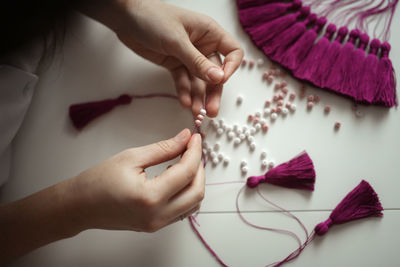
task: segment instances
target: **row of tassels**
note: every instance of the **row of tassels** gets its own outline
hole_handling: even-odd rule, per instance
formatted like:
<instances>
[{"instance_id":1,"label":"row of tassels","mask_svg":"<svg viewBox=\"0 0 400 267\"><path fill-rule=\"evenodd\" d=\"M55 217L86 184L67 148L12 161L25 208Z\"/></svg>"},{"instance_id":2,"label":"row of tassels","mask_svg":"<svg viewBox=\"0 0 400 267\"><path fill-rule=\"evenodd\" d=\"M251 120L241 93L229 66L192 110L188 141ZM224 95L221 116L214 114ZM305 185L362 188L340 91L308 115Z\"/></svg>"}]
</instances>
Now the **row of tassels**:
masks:
<instances>
[{"instance_id":1,"label":"row of tassels","mask_svg":"<svg viewBox=\"0 0 400 267\"><path fill-rule=\"evenodd\" d=\"M300 220L288 211L283 209L269 201L268 202L284 212L296 220L302 227L306 234L306 239L303 243L299 243L298 248L281 261L273 263L266 266L279 266L297 258L305 247L318 236L324 236L333 225L341 224L355 220L370 217L383 217L383 208L376 193L369 183L363 180L351 191L350 191L331 213L328 219L316 225L311 233L309 234ZM260 176L252 176L248 178L246 184L248 188L256 188L258 191L258 185L262 183L267 183L288 188L303 189L313 191L316 177L313 162L307 153L304 152L287 162L279 165ZM191 226L201 241L210 252L222 266L228 266L217 254L206 241L199 231L197 220L192 216L188 218ZM243 187L239 192L237 198L237 210L241 219L247 224L258 229L270 230L291 235L298 239L296 234L286 230L262 227L249 223L241 214L238 205L239 194L243 191Z\"/></svg>"},{"instance_id":2,"label":"row of tassels","mask_svg":"<svg viewBox=\"0 0 400 267\"><path fill-rule=\"evenodd\" d=\"M268 0L238 0L240 22L255 44L273 61L278 63L289 70L295 77L309 82L320 88L324 88L349 97L360 103L374 104L389 107L397 105L396 84L394 70L389 55L391 46L386 42L381 43L377 38L370 41L369 36L356 29L349 32L348 27L342 27L338 30L334 24L330 24L326 27L325 34L318 40L318 36L322 33L327 21L326 17L320 17L310 12L310 7L302 5L300 0L284 3Z\"/></svg>"}]
</instances>

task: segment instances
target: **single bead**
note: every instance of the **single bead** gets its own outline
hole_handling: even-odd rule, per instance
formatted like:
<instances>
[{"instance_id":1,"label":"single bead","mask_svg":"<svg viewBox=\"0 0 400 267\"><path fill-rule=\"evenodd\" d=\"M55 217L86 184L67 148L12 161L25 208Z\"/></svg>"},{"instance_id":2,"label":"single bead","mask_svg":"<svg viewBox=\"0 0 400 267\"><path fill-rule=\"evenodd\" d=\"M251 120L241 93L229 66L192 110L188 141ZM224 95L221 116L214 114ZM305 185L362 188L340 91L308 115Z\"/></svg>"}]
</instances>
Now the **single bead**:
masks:
<instances>
[{"instance_id":1,"label":"single bead","mask_svg":"<svg viewBox=\"0 0 400 267\"><path fill-rule=\"evenodd\" d=\"M273 168L275 166L275 162L274 161L270 161L269 163L268 161L268 168Z\"/></svg>"},{"instance_id":2,"label":"single bead","mask_svg":"<svg viewBox=\"0 0 400 267\"><path fill-rule=\"evenodd\" d=\"M271 113L276 113L276 108L272 108L271 111Z\"/></svg>"},{"instance_id":3,"label":"single bead","mask_svg":"<svg viewBox=\"0 0 400 267\"><path fill-rule=\"evenodd\" d=\"M199 120L195 120L195 125L199 127L200 125L201 127L202 122Z\"/></svg>"},{"instance_id":4,"label":"single bead","mask_svg":"<svg viewBox=\"0 0 400 267\"><path fill-rule=\"evenodd\" d=\"M224 125L224 120L223 119L219 119L218 122L219 126L220 126Z\"/></svg>"},{"instance_id":5,"label":"single bead","mask_svg":"<svg viewBox=\"0 0 400 267\"><path fill-rule=\"evenodd\" d=\"M255 117L260 118L261 116L261 112L257 111L255 114Z\"/></svg>"},{"instance_id":6,"label":"single bead","mask_svg":"<svg viewBox=\"0 0 400 267\"><path fill-rule=\"evenodd\" d=\"M263 124L261 125L266 124L266 119L260 119L260 124Z\"/></svg>"},{"instance_id":7,"label":"single bead","mask_svg":"<svg viewBox=\"0 0 400 267\"><path fill-rule=\"evenodd\" d=\"M292 101L295 99L296 95L293 91L291 94L290 92L289 99Z\"/></svg>"},{"instance_id":8,"label":"single bead","mask_svg":"<svg viewBox=\"0 0 400 267\"><path fill-rule=\"evenodd\" d=\"M274 79L272 76L268 76L267 78L267 82L270 83L271 83L275 80Z\"/></svg>"},{"instance_id":9,"label":"single bead","mask_svg":"<svg viewBox=\"0 0 400 267\"><path fill-rule=\"evenodd\" d=\"M278 106L276 109L276 113L279 114L283 113L282 112L282 107Z\"/></svg>"},{"instance_id":10,"label":"single bead","mask_svg":"<svg viewBox=\"0 0 400 267\"><path fill-rule=\"evenodd\" d=\"M293 112L296 111L297 107L296 104L292 103L290 108Z\"/></svg>"},{"instance_id":11,"label":"single bead","mask_svg":"<svg viewBox=\"0 0 400 267\"><path fill-rule=\"evenodd\" d=\"M217 165L219 161L218 158L213 158L212 161L214 165Z\"/></svg>"},{"instance_id":12,"label":"single bead","mask_svg":"<svg viewBox=\"0 0 400 267\"><path fill-rule=\"evenodd\" d=\"M232 139L234 136L235 135L234 132L230 131L228 131L227 135L229 139Z\"/></svg>"},{"instance_id":13,"label":"single bead","mask_svg":"<svg viewBox=\"0 0 400 267\"><path fill-rule=\"evenodd\" d=\"M286 103L285 106L286 108L290 109L292 103L290 101Z\"/></svg>"},{"instance_id":14,"label":"single bead","mask_svg":"<svg viewBox=\"0 0 400 267\"><path fill-rule=\"evenodd\" d=\"M216 121L215 120L211 120L210 122L213 127L216 128L218 127L218 125Z\"/></svg>"},{"instance_id":15,"label":"single bead","mask_svg":"<svg viewBox=\"0 0 400 267\"><path fill-rule=\"evenodd\" d=\"M252 143L253 141L254 143L254 137L250 135L250 136L247 137L248 142Z\"/></svg>"},{"instance_id":16,"label":"single bead","mask_svg":"<svg viewBox=\"0 0 400 267\"><path fill-rule=\"evenodd\" d=\"M257 64L259 67L263 65L264 64L264 60L262 58L258 58L260 59L257 59Z\"/></svg>"},{"instance_id":17,"label":"single bead","mask_svg":"<svg viewBox=\"0 0 400 267\"><path fill-rule=\"evenodd\" d=\"M242 167L247 165L247 162L244 160L242 160L240 166Z\"/></svg>"},{"instance_id":18,"label":"single bead","mask_svg":"<svg viewBox=\"0 0 400 267\"><path fill-rule=\"evenodd\" d=\"M238 127L238 125L236 124L233 125L233 130L236 131L237 131Z\"/></svg>"},{"instance_id":19,"label":"single bead","mask_svg":"<svg viewBox=\"0 0 400 267\"><path fill-rule=\"evenodd\" d=\"M200 114L204 116L206 115L206 111L203 107L201 110L200 108Z\"/></svg>"},{"instance_id":20,"label":"single bead","mask_svg":"<svg viewBox=\"0 0 400 267\"><path fill-rule=\"evenodd\" d=\"M244 140L246 137L244 133L243 133L239 135L239 138L242 140Z\"/></svg>"},{"instance_id":21,"label":"single bead","mask_svg":"<svg viewBox=\"0 0 400 267\"><path fill-rule=\"evenodd\" d=\"M265 106L266 108L270 107L271 103L272 102L268 100L265 102Z\"/></svg>"},{"instance_id":22,"label":"single bead","mask_svg":"<svg viewBox=\"0 0 400 267\"><path fill-rule=\"evenodd\" d=\"M241 169L242 173L244 173L244 174L248 172L248 167L247 166L243 166Z\"/></svg>"},{"instance_id":23,"label":"single bead","mask_svg":"<svg viewBox=\"0 0 400 267\"><path fill-rule=\"evenodd\" d=\"M275 69L275 74L276 76L280 76L282 73L283 72L279 69L277 69L276 71Z\"/></svg>"},{"instance_id":24,"label":"single bead","mask_svg":"<svg viewBox=\"0 0 400 267\"><path fill-rule=\"evenodd\" d=\"M364 115L362 111L360 110L356 110L355 114L357 118L358 117L362 117Z\"/></svg>"},{"instance_id":25,"label":"single bead","mask_svg":"<svg viewBox=\"0 0 400 267\"><path fill-rule=\"evenodd\" d=\"M283 106L284 103L283 100L279 100L277 103L277 106Z\"/></svg>"},{"instance_id":26,"label":"single bead","mask_svg":"<svg viewBox=\"0 0 400 267\"><path fill-rule=\"evenodd\" d=\"M242 130L240 129L236 129L236 134L238 135L242 134Z\"/></svg>"},{"instance_id":27,"label":"single bead","mask_svg":"<svg viewBox=\"0 0 400 267\"><path fill-rule=\"evenodd\" d=\"M339 130L341 126L341 123L339 122L335 122L334 127L335 130Z\"/></svg>"},{"instance_id":28,"label":"single bead","mask_svg":"<svg viewBox=\"0 0 400 267\"><path fill-rule=\"evenodd\" d=\"M262 168L266 168L268 165L268 164L267 160L262 160L261 164Z\"/></svg>"},{"instance_id":29,"label":"single bead","mask_svg":"<svg viewBox=\"0 0 400 267\"><path fill-rule=\"evenodd\" d=\"M242 127L242 131L245 132L248 130L248 126L244 125Z\"/></svg>"},{"instance_id":30,"label":"single bead","mask_svg":"<svg viewBox=\"0 0 400 267\"><path fill-rule=\"evenodd\" d=\"M215 151L219 151L220 147L220 144L219 143L215 143L213 149Z\"/></svg>"},{"instance_id":31,"label":"single bead","mask_svg":"<svg viewBox=\"0 0 400 267\"><path fill-rule=\"evenodd\" d=\"M287 86L287 82L283 80L281 83L282 88Z\"/></svg>"},{"instance_id":32,"label":"single bead","mask_svg":"<svg viewBox=\"0 0 400 267\"><path fill-rule=\"evenodd\" d=\"M255 127L256 131L260 130L261 129L261 125L262 124L259 123L255 124Z\"/></svg>"},{"instance_id":33,"label":"single bead","mask_svg":"<svg viewBox=\"0 0 400 267\"><path fill-rule=\"evenodd\" d=\"M255 63L254 60L250 60L249 63L249 68L253 68Z\"/></svg>"},{"instance_id":34,"label":"single bead","mask_svg":"<svg viewBox=\"0 0 400 267\"><path fill-rule=\"evenodd\" d=\"M314 100L314 96L313 95L309 95L307 99L309 103L310 102L313 102Z\"/></svg>"},{"instance_id":35,"label":"single bead","mask_svg":"<svg viewBox=\"0 0 400 267\"><path fill-rule=\"evenodd\" d=\"M207 150L208 153L211 153L212 152L212 148L210 147L208 147Z\"/></svg>"},{"instance_id":36,"label":"single bead","mask_svg":"<svg viewBox=\"0 0 400 267\"><path fill-rule=\"evenodd\" d=\"M226 157L223 159L223 163L225 166L229 164L230 160L228 157Z\"/></svg>"},{"instance_id":37,"label":"single bead","mask_svg":"<svg viewBox=\"0 0 400 267\"><path fill-rule=\"evenodd\" d=\"M198 116L197 114L197 119L201 121L204 120L204 116L200 114Z\"/></svg>"},{"instance_id":38,"label":"single bead","mask_svg":"<svg viewBox=\"0 0 400 267\"><path fill-rule=\"evenodd\" d=\"M239 95L239 97L238 95L236 101L237 105L238 105L242 104L243 100L243 96Z\"/></svg>"},{"instance_id":39,"label":"single bead","mask_svg":"<svg viewBox=\"0 0 400 267\"><path fill-rule=\"evenodd\" d=\"M251 143L250 144L250 148L251 150L255 150L256 146L257 145L253 142Z\"/></svg>"},{"instance_id":40,"label":"single bead","mask_svg":"<svg viewBox=\"0 0 400 267\"><path fill-rule=\"evenodd\" d=\"M253 123L254 125L258 123L259 123L260 119L259 118L255 118L253 121Z\"/></svg>"},{"instance_id":41,"label":"single bead","mask_svg":"<svg viewBox=\"0 0 400 267\"><path fill-rule=\"evenodd\" d=\"M251 135L254 135L256 133L256 129L253 127L252 126L249 130Z\"/></svg>"},{"instance_id":42,"label":"single bead","mask_svg":"<svg viewBox=\"0 0 400 267\"><path fill-rule=\"evenodd\" d=\"M279 99L278 95L274 95L273 98L273 102L275 102L279 100Z\"/></svg>"},{"instance_id":43,"label":"single bead","mask_svg":"<svg viewBox=\"0 0 400 267\"><path fill-rule=\"evenodd\" d=\"M287 108L282 108L282 113L283 115L287 115L289 111L288 110Z\"/></svg>"},{"instance_id":44,"label":"single bead","mask_svg":"<svg viewBox=\"0 0 400 267\"><path fill-rule=\"evenodd\" d=\"M250 114L249 116L248 114L248 121L251 122L254 118L254 116Z\"/></svg>"},{"instance_id":45,"label":"single bead","mask_svg":"<svg viewBox=\"0 0 400 267\"><path fill-rule=\"evenodd\" d=\"M282 93L287 94L288 92L288 88L286 87L284 87L281 89Z\"/></svg>"},{"instance_id":46,"label":"single bead","mask_svg":"<svg viewBox=\"0 0 400 267\"><path fill-rule=\"evenodd\" d=\"M215 151L211 151L210 156L213 160L215 158L217 157L217 153Z\"/></svg>"},{"instance_id":47,"label":"single bead","mask_svg":"<svg viewBox=\"0 0 400 267\"><path fill-rule=\"evenodd\" d=\"M275 90L277 90L281 88L281 84L280 83L276 83L274 87Z\"/></svg>"},{"instance_id":48,"label":"single bead","mask_svg":"<svg viewBox=\"0 0 400 267\"><path fill-rule=\"evenodd\" d=\"M313 108L314 104L313 102L308 102L307 105L307 109L310 110Z\"/></svg>"},{"instance_id":49,"label":"single bead","mask_svg":"<svg viewBox=\"0 0 400 267\"><path fill-rule=\"evenodd\" d=\"M246 59L242 59L241 66L244 66L242 67L246 66L247 62L247 60Z\"/></svg>"},{"instance_id":50,"label":"single bead","mask_svg":"<svg viewBox=\"0 0 400 267\"><path fill-rule=\"evenodd\" d=\"M207 154L207 149L205 148L203 148L202 151L203 154Z\"/></svg>"},{"instance_id":51,"label":"single bead","mask_svg":"<svg viewBox=\"0 0 400 267\"><path fill-rule=\"evenodd\" d=\"M271 112L271 109L269 108L265 108L264 111L264 117L268 116Z\"/></svg>"},{"instance_id":52,"label":"single bead","mask_svg":"<svg viewBox=\"0 0 400 267\"><path fill-rule=\"evenodd\" d=\"M246 137L250 136L250 131L248 130L245 132L244 133Z\"/></svg>"},{"instance_id":53,"label":"single bead","mask_svg":"<svg viewBox=\"0 0 400 267\"><path fill-rule=\"evenodd\" d=\"M327 105L326 107L325 105L324 111L326 114L330 113L331 107Z\"/></svg>"},{"instance_id":54,"label":"single bead","mask_svg":"<svg viewBox=\"0 0 400 267\"><path fill-rule=\"evenodd\" d=\"M278 114L276 113L272 113L271 115L271 119L274 120L276 120L278 116Z\"/></svg>"},{"instance_id":55,"label":"single bead","mask_svg":"<svg viewBox=\"0 0 400 267\"><path fill-rule=\"evenodd\" d=\"M260 155L261 160L262 159L265 159L267 156L267 152L263 151L262 151Z\"/></svg>"},{"instance_id":56,"label":"single bead","mask_svg":"<svg viewBox=\"0 0 400 267\"><path fill-rule=\"evenodd\" d=\"M205 141L202 142L202 147L204 148L208 148L209 147L207 142Z\"/></svg>"},{"instance_id":57,"label":"single bead","mask_svg":"<svg viewBox=\"0 0 400 267\"><path fill-rule=\"evenodd\" d=\"M285 96L285 95L281 93L279 94L278 95L278 100L283 100Z\"/></svg>"},{"instance_id":58,"label":"single bead","mask_svg":"<svg viewBox=\"0 0 400 267\"><path fill-rule=\"evenodd\" d=\"M263 124L262 127L262 129L264 133L268 131L268 125L267 124Z\"/></svg>"},{"instance_id":59,"label":"single bead","mask_svg":"<svg viewBox=\"0 0 400 267\"><path fill-rule=\"evenodd\" d=\"M221 161L222 161L224 157L222 153L219 153L218 156L218 160Z\"/></svg>"},{"instance_id":60,"label":"single bead","mask_svg":"<svg viewBox=\"0 0 400 267\"><path fill-rule=\"evenodd\" d=\"M217 134L220 135L222 135L224 131L222 128L218 128L217 130Z\"/></svg>"},{"instance_id":61,"label":"single bead","mask_svg":"<svg viewBox=\"0 0 400 267\"><path fill-rule=\"evenodd\" d=\"M241 139L237 137L237 138L234 139L234 143L235 145L239 145L241 143Z\"/></svg>"}]
</instances>

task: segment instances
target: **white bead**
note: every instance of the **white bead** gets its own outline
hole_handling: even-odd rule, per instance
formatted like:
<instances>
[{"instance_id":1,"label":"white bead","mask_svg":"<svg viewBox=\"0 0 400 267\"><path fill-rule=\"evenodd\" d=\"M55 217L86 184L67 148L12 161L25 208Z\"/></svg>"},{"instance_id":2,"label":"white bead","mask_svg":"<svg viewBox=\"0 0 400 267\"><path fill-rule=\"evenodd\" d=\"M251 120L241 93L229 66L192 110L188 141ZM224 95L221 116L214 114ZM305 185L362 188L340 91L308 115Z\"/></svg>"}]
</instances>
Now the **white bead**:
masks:
<instances>
[{"instance_id":1,"label":"white bead","mask_svg":"<svg viewBox=\"0 0 400 267\"><path fill-rule=\"evenodd\" d=\"M260 116L261 118L261 112L257 111L255 114L255 116L259 118Z\"/></svg>"},{"instance_id":2,"label":"white bead","mask_svg":"<svg viewBox=\"0 0 400 267\"><path fill-rule=\"evenodd\" d=\"M260 155L261 159L265 159L267 157L267 153L264 151L262 151Z\"/></svg>"},{"instance_id":3,"label":"white bead","mask_svg":"<svg viewBox=\"0 0 400 267\"><path fill-rule=\"evenodd\" d=\"M242 141L243 140L246 138L245 133L244 135L243 133L239 135L239 137Z\"/></svg>"},{"instance_id":4,"label":"white bead","mask_svg":"<svg viewBox=\"0 0 400 267\"><path fill-rule=\"evenodd\" d=\"M250 145L250 149L253 150L256 148L256 145L253 141Z\"/></svg>"},{"instance_id":5,"label":"white bead","mask_svg":"<svg viewBox=\"0 0 400 267\"><path fill-rule=\"evenodd\" d=\"M295 111L297 107L293 102L290 107L291 110L294 111Z\"/></svg>"},{"instance_id":6,"label":"white bead","mask_svg":"<svg viewBox=\"0 0 400 267\"><path fill-rule=\"evenodd\" d=\"M226 165L228 165L230 160L228 159L230 158L225 157L223 160L223 164Z\"/></svg>"},{"instance_id":7,"label":"white bead","mask_svg":"<svg viewBox=\"0 0 400 267\"><path fill-rule=\"evenodd\" d=\"M266 120L265 119L261 119L260 122L261 125L266 124Z\"/></svg>"},{"instance_id":8,"label":"white bead","mask_svg":"<svg viewBox=\"0 0 400 267\"><path fill-rule=\"evenodd\" d=\"M270 161L268 164L268 168L273 168L275 166L275 162L274 161Z\"/></svg>"},{"instance_id":9,"label":"white bead","mask_svg":"<svg viewBox=\"0 0 400 267\"><path fill-rule=\"evenodd\" d=\"M214 151L218 151L220 147L220 144L219 143L215 143L214 148L213 146Z\"/></svg>"},{"instance_id":10,"label":"white bead","mask_svg":"<svg viewBox=\"0 0 400 267\"><path fill-rule=\"evenodd\" d=\"M218 154L218 158L221 162L222 161L224 157L222 153L220 153Z\"/></svg>"},{"instance_id":11,"label":"white bead","mask_svg":"<svg viewBox=\"0 0 400 267\"><path fill-rule=\"evenodd\" d=\"M213 151L211 152L210 153L210 157L213 159L217 157L217 153Z\"/></svg>"},{"instance_id":12,"label":"white bead","mask_svg":"<svg viewBox=\"0 0 400 267\"><path fill-rule=\"evenodd\" d=\"M221 127L225 132L226 129L226 124L222 124Z\"/></svg>"},{"instance_id":13,"label":"white bead","mask_svg":"<svg viewBox=\"0 0 400 267\"><path fill-rule=\"evenodd\" d=\"M234 144L237 145L241 143L241 139L239 138L235 138L234 140Z\"/></svg>"},{"instance_id":14,"label":"white bead","mask_svg":"<svg viewBox=\"0 0 400 267\"><path fill-rule=\"evenodd\" d=\"M258 58L260 59L257 59L257 64L258 66L262 66L264 64L264 60L262 58Z\"/></svg>"},{"instance_id":15,"label":"white bead","mask_svg":"<svg viewBox=\"0 0 400 267\"><path fill-rule=\"evenodd\" d=\"M253 135L256 133L256 129L253 127L251 127L250 130L250 134Z\"/></svg>"},{"instance_id":16,"label":"white bead","mask_svg":"<svg viewBox=\"0 0 400 267\"><path fill-rule=\"evenodd\" d=\"M246 137L252 136L250 134L250 131L248 130L244 133Z\"/></svg>"},{"instance_id":17,"label":"white bead","mask_svg":"<svg viewBox=\"0 0 400 267\"><path fill-rule=\"evenodd\" d=\"M267 167L268 165L268 164L267 160L262 160L262 163L261 164L263 168Z\"/></svg>"},{"instance_id":18,"label":"white bead","mask_svg":"<svg viewBox=\"0 0 400 267\"><path fill-rule=\"evenodd\" d=\"M200 108L200 114L204 116L206 115L206 110L202 108L201 110Z\"/></svg>"},{"instance_id":19,"label":"white bead","mask_svg":"<svg viewBox=\"0 0 400 267\"><path fill-rule=\"evenodd\" d=\"M214 165L217 165L219 161L218 158L213 158L212 161Z\"/></svg>"},{"instance_id":20,"label":"white bead","mask_svg":"<svg viewBox=\"0 0 400 267\"><path fill-rule=\"evenodd\" d=\"M247 139L250 143L253 143L254 141L254 137L252 136L248 136Z\"/></svg>"},{"instance_id":21,"label":"white bead","mask_svg":"<svg viewBox=\"0 0 400 267\"><path fill-rule=\"evenodd\" d=\"M261 128L261 124L260 123L256 123L255 126L256 131L260 130Z\"/></svg>"},{"instance_id":22,"label":"white bead","mask_svg":"<svg viewBox=\"0 0 400 267\"><path fill-rule=\"evenodd\" d=\"M217 134L220 135L222 135L224 131L222 128L218 128L217 130Z\"/></svg>"},{"instance_id":23,"label":"white bead","mask_svg":"<svg viewBox=\"0 0 400 267\"><path fill-rule=\"evenodd\" d=\"M240 96L237 96L236 102L238 105L242 104L243 100L243 96L239 95Z\"/></svg>"},{"instance_id":24,"label":"white bead","mask_svg":"<svg viewBox=\"0 0 400 267\"><path fill-rule=\"evenodd\" d=\"M218 125L216 121L215 120L211 120L210 122L213 127L216 128L218 127Z\"/></svg>"},{"instance_id":25,"label":"white bead","mask_svg":"<svg viewBox=\"0 0 400 267\"><path fill-rule=\"evenodd\" d=\"M243 166L241 169L241 170L243 173L247 173L248 171L248 167L247 166Z\"/></svg>"},{"instance_id":26,"label":"white bead","mask_svg":"<svg viewBox=\"0 0 400 267\"><path fill-rule=\"evenodd\" d=\"M240 166L242 167L247 165L247 162L244 160L242 160Z\"/></svg>"},{"instance_id":27,"label":"white bead","mask_svg":"<svg viewBox=\"0 0 400 267\"><path fill-rule=\"evenodd\" d=\"M236 131L237 135L238 135L242 134L242 130L241 129L237 129Z\"/></svg>"},{"instance_id":28,"label":"white bead","mask_svg":"<svg viewBox=\"0 0 400 267\"><path fill-rule=\"evenodd\" d=\"M228 131L228 135L227 133L229 139L232 139L234 136L235 135L234 132L230 131Z\"/></svg>"},{"instance_id":29,"label":"white bead","mask_svg":"<svg viewBox=\"0 0 400 267\"><path fill-rule=\"evenodd\" d=\"M277 113L272 113L271 115L271 119L275 120L275 118L276 120L278 116Z\"/></svg>"},{"instance_id":30,"label":"white bead","mask_svg":"<svg viewBox=\"0 0 400 267\"><path fill-rule=\"evenodd\" d=\"M202 150L203 154L207 154L207 149L203 148Z\"/></svg>"},{"instance_id":31,"label":"white bead","mask_svg":"<svg viewBox=\"0 0 400 267\"><path fill-rule=\"evenodd\" d=\"M265 108L264 111L264 116L266 117L267 116L271 113L271 109L269 108Z\"/></svg>"},{"instance_id":32,"label":"white bead","mask_svg":"<svg viewBox=\"0 0 400 267\"><path fill-rule=\"evenodd\" d=\"M282 108L282 113L283 115L287 115L289 111L288 110L287 108Z\"/></svg>"},{"instance_id":33,"label":"white bead","mask_svg":"<svg viewBox=\"0 0 400 267\"><path fill-rule=\"evenodd\" d=\"M211 153L212 152L212 148L208 147L207 150L208 153Z\"/></svg>"},{"instance_id":34,"label":"white bead","mask_svg":"<svg viewBox=\"0 0 400 267\"><path fill-rule=\"evenodd\" d=\"M242 131L245 132L249 129L248 128L245 124L242 128Z\"/></svg>"}]
</instances>

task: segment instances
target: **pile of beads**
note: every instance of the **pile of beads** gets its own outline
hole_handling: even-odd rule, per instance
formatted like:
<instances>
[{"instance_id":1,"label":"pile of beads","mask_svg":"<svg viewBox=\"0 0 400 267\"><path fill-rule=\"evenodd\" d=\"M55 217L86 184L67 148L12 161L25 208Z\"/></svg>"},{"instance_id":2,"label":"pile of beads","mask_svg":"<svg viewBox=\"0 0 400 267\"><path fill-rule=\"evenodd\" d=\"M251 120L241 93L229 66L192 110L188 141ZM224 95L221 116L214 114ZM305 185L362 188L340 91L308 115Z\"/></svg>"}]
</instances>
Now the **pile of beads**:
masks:
<instances>
[{"instance_id":1,"label":"pile of beads","mask_svg":"<svg viewBox=\"0 0 400 267\"><path fill-rule=\"evenodd\" d=\"M205 140L203 143L203 154L207 156L207 159L211 159L210 160L215 168L219 163L223 163L224 167L225 166L229 165L230 159L222 153L220 151L220 143L215 143L214 146L210 146Z\"/></svg>"},{"instance_id":2,"label":"pile of beads","mask_svg":"<svg viewBox=\"0 0 400 267\"><path fill-rule=\"evenodd\" d=\"M270 169L274 167L275 165L275 163L272 159L271 161L267 161L267 153L264 151L262 151L260 155L261 163L261 169L266 169L268 166L268 169Z\"/></svg>"}]
</instances>

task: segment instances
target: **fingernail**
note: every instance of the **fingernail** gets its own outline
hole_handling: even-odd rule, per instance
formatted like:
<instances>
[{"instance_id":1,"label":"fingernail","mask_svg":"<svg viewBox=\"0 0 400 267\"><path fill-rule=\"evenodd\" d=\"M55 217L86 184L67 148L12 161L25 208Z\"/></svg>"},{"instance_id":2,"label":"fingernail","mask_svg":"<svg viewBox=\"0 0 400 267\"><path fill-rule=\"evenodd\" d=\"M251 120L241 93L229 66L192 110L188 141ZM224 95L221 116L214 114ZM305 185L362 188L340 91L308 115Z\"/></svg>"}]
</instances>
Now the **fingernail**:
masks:
<instances>
[{"instance_id":1,"label":"fingernail","mask_svg":"<svg viewBox=\"0 0 400 267\"><path fill-rule=\"evenodd\" d=\"M177 142L181 142L186 140L187 139L188 131L189 130L185 129L183 130L174 137L174 138Z\"/></svg>"},{"instance_id":2,"label":"fingernail","mask_svg":"<svg viewBox=\"0 0 400 267\"><path fill-rule=\"evenodd\" d=\"M225 72L220 69L215 67L213 67L208 70L207 75L210 80L214 82L219 82L223 79L224 73Z\"/></svg>"}]
</instances>

